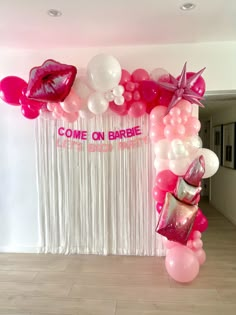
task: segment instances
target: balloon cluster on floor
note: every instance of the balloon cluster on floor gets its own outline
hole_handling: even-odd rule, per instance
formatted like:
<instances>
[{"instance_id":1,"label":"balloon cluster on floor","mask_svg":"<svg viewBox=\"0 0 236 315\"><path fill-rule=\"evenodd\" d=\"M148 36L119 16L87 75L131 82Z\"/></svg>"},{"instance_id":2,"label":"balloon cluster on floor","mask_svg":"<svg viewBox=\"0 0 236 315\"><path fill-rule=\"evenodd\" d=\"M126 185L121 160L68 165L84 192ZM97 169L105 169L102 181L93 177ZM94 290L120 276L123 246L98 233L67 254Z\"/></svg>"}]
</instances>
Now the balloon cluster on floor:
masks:
<instances>
[{"instance_id":1,"label":"balloon cluster on floor","mask_svg":"<svg viewBox=\"0 0 236 315\"><path fill-rule=\"evenodd\" d=\"M88 64L86 71L71 65L62 64L51 59L47 60L40 66L34 68L30 70L28 83L21 78L14 76L9 76L2 79L0 83L0 96L7 104L20 106L22 115L29 119L34 119L46 113L53 118L72 123L80 118L89 119L109 111L121 116L140 117L145 114L150 114L150 138L154 145L155 155L154 165L157 172L153 195L157 203L156 208L160 215L156 230L159 234L163 235L164 242L167 249L166 262L166 270L172 278L180 282L190 282L196 277L199 271L199 266L203 264L206 258L201 235L207 228L209 222L198 207L201 189L201 179L213 176L219 166L218 158L212 151L202 148L202 142L198 135L201 126L199 121L193 114L193 108L194 104L202 107L201 101L205 91L205 82L202 75L204 68L197 72L187 72L185 64L180 75L175 77L163 69L157 68L149 73L144 69L137 69L131 73L121 67L118 61L113 56L102 54L94 57Z\"/></svg>"}]
</instances>

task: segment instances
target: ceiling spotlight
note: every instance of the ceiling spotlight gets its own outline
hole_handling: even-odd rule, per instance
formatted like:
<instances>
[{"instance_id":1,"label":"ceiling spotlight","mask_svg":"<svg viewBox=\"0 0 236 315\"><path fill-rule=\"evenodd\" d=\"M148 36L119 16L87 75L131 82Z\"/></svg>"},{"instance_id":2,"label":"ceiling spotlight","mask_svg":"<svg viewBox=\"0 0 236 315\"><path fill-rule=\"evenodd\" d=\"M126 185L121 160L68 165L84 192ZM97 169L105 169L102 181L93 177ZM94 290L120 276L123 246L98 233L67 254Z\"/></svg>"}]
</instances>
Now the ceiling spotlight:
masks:
<instances>
[{"instance_id":1,"label":"ceiling spotlight","mask_svg":"<svg viewBox=\"0 0 236 315\"><path fill-rule=\"evenodd\" d=\"M197 6L193 3L184 3L184 4L180 6L180 9L184 11L194 10L193 9Z\"/></svg>"},{"instance_id":2,"label":"ceiling spotlight","mask_svg":"<svg viewBox=\"0 0 236 315\"><path fill-rule=\"evenodd\" d=\"M50 17L58 17L62 15L62 12L56 9L49 9L47 12Z\"/></svg>"}]
</instances>

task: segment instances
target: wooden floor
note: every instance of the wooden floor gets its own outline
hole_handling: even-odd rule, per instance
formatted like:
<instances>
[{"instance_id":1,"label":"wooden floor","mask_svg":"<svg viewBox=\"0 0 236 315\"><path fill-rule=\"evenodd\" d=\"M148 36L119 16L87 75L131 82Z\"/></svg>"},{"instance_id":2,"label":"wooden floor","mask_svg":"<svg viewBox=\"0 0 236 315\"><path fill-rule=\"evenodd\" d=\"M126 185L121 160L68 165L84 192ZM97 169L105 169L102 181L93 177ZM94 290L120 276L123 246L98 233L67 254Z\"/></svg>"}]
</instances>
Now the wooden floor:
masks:
<instances>
[{"instance_id":1,"label":"wooden floor","mask_svg":"<svg viewBox=\"0 0 236 315\"><path fill-rule=\"evenodd\" d=\"M227 315L236 315L236 228L215 210L203 202L201 207L208 217L210 226L203 238L207 256L207 262L201 269L198 277L191 285L181 285L169 278L164 268L164 258L152 257L126 257L76 256L5 254L0 254L0 315L21 314L27 315L31 314L84 315L142 315L173 314L185 315L189 314L214 315L222 314Z\"/></svg>"}]
</instances>

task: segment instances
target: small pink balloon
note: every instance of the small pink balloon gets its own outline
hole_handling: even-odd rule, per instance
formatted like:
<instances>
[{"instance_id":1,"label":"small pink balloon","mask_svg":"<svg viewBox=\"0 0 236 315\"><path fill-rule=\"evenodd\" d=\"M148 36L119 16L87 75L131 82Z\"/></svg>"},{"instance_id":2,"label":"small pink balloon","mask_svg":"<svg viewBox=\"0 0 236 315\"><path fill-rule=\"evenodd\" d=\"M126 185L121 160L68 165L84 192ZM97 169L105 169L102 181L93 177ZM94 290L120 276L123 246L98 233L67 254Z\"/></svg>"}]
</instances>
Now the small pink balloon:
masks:
<instances>
[{"instance_id":1,"label":"small pink balloon","mask_svg":"<svg viewBox=\"0 0 236 315\"><path fill-rule=\"evenodd\" d=\"M133 96L131 92L125 91L123 95L125 99L125 101L129 102L130 101L132 100Z\"/></svg>"},{"instance_id":2,"label":"small pink balloon","mask_svg":"<svg viewBox=\"0 0 236 315\"><path fill-rule=\"evenodd\" d=\"M186 114L184 115L190 116L192 112L192 104L189 102L185 100L182 100L178 102L175 108L177 108L181 110L181 114Z\"/></svg>"},{"instance_id":3,"label":"small pink balloon","mask_svg":"<svg viewBox=\"0 0 236 315\"><path fill-rule=\"evenodd\" d=\"M139 101L141 97L140 92L139 91L135 91L133 94L133 97L134 101Z\"/></svg>"},{"instance_id":4,"label":"small pink balloon","mask_svg":"<svg viewBox=\"0 0 236 315\"><path fill-rule=\"evenodd\" d=\"M145 80L149 80L150 78L149 74L148 73L145 69L136 69L132 74L132 76L131 77L133 82L140 82Z\"/></svg>"},{"instance_id":5,"label":"small pink balloon","mask_svg":"<svg viewBox=\"0 0 236 315\"><path fill-rule=\"evenodd\" d=\"M163 207L163 203L158 203L157 201L156 207L157 213L158 211L159 215Z\"/></svg>"},{"instance_id":6,"label":"small pink balloon","mask_svg":"<svg viewBox=\"0 0 236 315\"><path fill-rule=\"evenodd\" d=\"M134 82L129 81L129 82L126 83L125 88L126 91L133 92L134 91L136 87Z\"/></svg>"},{"instance_id":7,"label":"small pink balloon","mask_svg":"<svg viewBox=\"0 0 236 315\"><path fill-rule=\"evenodd\" d=\"M53 111L52 114L53 118L56 119L60 119L62 115L57 113L58 112Z\"/></svg>"},{"instance_id":8,"label":"small pink balloon","mask_svg":"<svg viewBox=\"0 0 236 315\"><path fill-rule=\"evenodd\" d=\"M77 120L79 116L78 112L68 113L64 112L62 116L61 115L62 120L63 120L69 123L73 123Z\"/></svg>"},{"instance_id":9,"label":"small pink balloon","mask_svg":"<svg viewBox=\"0 0 236 315\"><path fill-rule=\"evenodd\" d=\"M131 76L129 72L127 70L123 69L122 70L121 79L119 85L124 85L131 80Z\"/></svg>"},{"instance_id":10,"label":"small pink balloon","mask_svg":"<svg viewBox=\"0 0 236 315\"><path fill-rule=\"evenodd\" d=\"M149 136L151 140L153 143L157 142L162 139L164 138L164 134L163 132L164 128L159 124L160 125L156 125L151 128L149 132Z\"/></svg>"},{"instance_id":11,"label":"small pink balloon","mask_svg":"<svg viewBox=\"0 0 236 315\"><path fill-rule=\"evenodd\" d=\"M198 249L202 248L203 244L202 240L201 239L197 239L192 241L193 248Z\"/></svg>"},{"instance_id":12,"label":"small pink balloon","mask_svg":"<svg viewBox=\"0 0 236 315\"><path fill-rule=\"evenodd\" d=\"M141 101L136 101L132 103L129 109L128 114L132 117L136 117L134 118L140 117L146 113L146 103L145 103Z\"/></svg>"},{"instance_id":13,"label":"small pink balloon","mask_svg":"<svg viewBox=\"0 0 236 315\"><path fill-rule=\"evenodd\" d=\"M170 124L174 126L177 124L181 124L182 122L182 120L180 116L175 116L170 119Z\"/></svg>"},{"instance_id":14,"label":"small pink balloon","mask_svg":"<svg viewBox=\"0 0 236 315\"><path fill-rule=\"evenodd\" d=\"M77 112L82 108L81 103L82 105L81 100L73 90L71 89L70 93L68 95L65 99L64 102L61 103L61 106L65 112L70 113Z\"/></svg>"},{"instance_id":15,"label":"small pink balloon","mask_svg":"<svg viewBox=\"0 0 236 315\"><path fill-rule=\"evenodd\" d=\"M155 200L156 201L159 203L164 203L166 194L166 192L159 189L158 186L154 186L153 191L153 197Z\"/></svg>"},{"instance_id":16,"label":"small pink balloon","mask_svg":"<svg viewBox=\"0 0 236 315\"><path fill-rule=\"evenodd\" d=\"M191 137L189 136L193 136L197 135L201 127L201 124L199 120L195 117L189 117L187 123L185 125L185 135Z\"/></svg>"},{"instance_id":17,"label":"small pink balloon","mask_svg":"<svg viewBox=\"0 0 236 315\"><path fill-rule=\"evenodd\" d=\"M169 241L166 237L163 237L163 243L166 248L166 249L170 249L176 246L179 246L179 243L173 241Z\"/></svg>"},{"instance_id":18,"label":"small pink balloon","mask_svg":"<svg viewBox=\"0 0 236 315\"><path fill-rule=\"evenodd\" d=\"M22 105L21 107L21 111L24 117L28 118L29 119L36 119L40 114L39 109L35 109L31 107L28 105Z\"/></svg>"},{"instance_id":19,"label":"small pink balloon","mask_svg":"<svg viewBox=\"0 0 236 315\"><path fill-rule=\"evenodd\" d=\"M205 263L206 259L206 255L205 251L201 248L202 249L197 249L199 250L194 251L194 253L200 265L203 265Z\"/></svg>"},{"instance_id":20,"label":"small pink balloon","mask_svg":"<svg viewBox=\"0 0 236 315\"><path fill-rule=\"evenodd\" d=\"M48 102L47 105L47 109L50 111L54 111L55 107L60 106L60 105L61 104L57 103Z\"/></svg>"},{"instance_id":21,"label":"small pink balloon","mask_svg":"<svg viewBox=\"0 0 236 315\"><path fill-rule=\"evenodd\" d=\"M169 170L163 170L157 174L155 181L156 186L160 189L166 192L168 191L171 192L176 188L176 185L178 180L178 176L177 176Z\"/></svg>"},{"instance_id":22,"label":"small pink balloon","mask_svg":"<svg viewBox=\"0 0 236 315\"><path fill-rule=\"evenodd\" d=\"M179 108L175 107L171 109L169 113L172 117L180 116L181 112L181 110Z\"/></svg>"},{"instance_id":23,"label":"small pink balloon","mask_svg":"<svg viewBox=\"0 0 236 315\"><path fill-rule=\"evenodd\" d=\"M65 113L66 113L61 107L60 103L53 103L55 104L54 111L57 115L61 116Z\"/></svg>"},{"instance_id":24,"label":"small pink balloon","mask_svg":"<svg viewBox=\"0 0 236 315\"><path fill-rule=\"evenodd\" d=\"M183 114L180 115L181 120L183 124L187 124L186 123L188 120L188 116L187 115L183 113Z\"/></svg>"},{"instance_id":25,"label":"small pink balloon","mask_svg":"<svg viewBox=\"0 0 236 315\"><path fill-rule=\"evenodd\" d=\"M20 99L23 97L22 93L27 87L27 83L22 79L16 76L7 76L1 80L0 87L0 98L5 102L11 105L15 105L16 106L21 105ZM26 110L27 113L27 106L22 107L24 108L22 114Z\"/></svg>"},{"instance_id":26,"label":"small pink balloon","mask_svg":"<svg viewBox=\"0 0 236 315\"><path fill-rule=\"evenodd\" d=\"M199 272L199 262L195 254L190 249L185 246L180 245L172 248L167 252L165 263L166 269L168 273L175 281L183 283L187 283L193 281L197 276Z\"/></svg>"},{"instance_id":27,"label":"small pink balloon","mask_svg":"<svg viewBox=\"0 0 236 315\"><path fill-rule=\"evenodd\" d=\"M166 115L163 119L163 123L166 125L170 125L171 123L172 117L170 115Z\"/></svg>"},{"instance_id":28,"label":"small pink balloon","mask_svg":"<svg viewBox=\"0 0 236 315\"><path fill-rule=\"evenodd\" d=\"M178 135L180 136L184 136L185 134L186 129L184 125L180 124L178 125L176 125L176 130Z\"/></svg>"},{"instance_id":29,"label":"small pink balloon","mask_svg":"<svg viewBox=\"0 0 236 315\"><path fill-rule=\"evenodd\" d=\"M165 137L169 140L172 140L176 138L179 138L175 126L170 125L166 125L164 129L164 133Z\"/></svg>"},{"instance_id":30,"label":"small pink balloon","mask_svg":"<svg viewBox=\"0 0 236 315\"><path fill-rule=\"evenodd\" d=\"M125 101L123 105L117 105L113 102L110 102L109 105L109 107L112 111L121 116L124 116L128 114L128 106L126 102Z\"/></svg>"},{"instance_id":31,"label":"small pink balloon","mask_svg":"<svg viewBox=\"0 0 236 315\"><path fill-rule=\"evenodd\" d=\"M166 114L166 110L167 110L165 106L157 106L151 111L150 115L150 119L151 123L157 124L157 123L161 122L161 123L163 122L163 118L164 118Z\"/></svg>"}]
</instances>

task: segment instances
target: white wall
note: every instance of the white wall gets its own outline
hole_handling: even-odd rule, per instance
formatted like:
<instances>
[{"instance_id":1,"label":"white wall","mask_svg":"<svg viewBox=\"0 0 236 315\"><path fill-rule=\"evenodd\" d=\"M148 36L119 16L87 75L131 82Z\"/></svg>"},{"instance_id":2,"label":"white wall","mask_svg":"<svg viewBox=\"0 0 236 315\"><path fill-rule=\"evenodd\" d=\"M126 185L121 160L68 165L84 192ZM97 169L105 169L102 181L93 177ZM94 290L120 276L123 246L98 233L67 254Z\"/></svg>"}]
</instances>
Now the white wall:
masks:
<instances>
[{"instance_id":1,"label":"white wall","mask_svg":"<svg viewBox=\"0 0 236 315\"><path fill-rule=\"evenodd\" d=\"M236 212L235 208L236 204L236 193L235 195L236 187L236 170L235 170L221 166L218 171L211 179L211 188L210 201L213 206L217 209L231 221L236 224ZM223 124L231 123L236 121L236 100L234 105L233 103L230 107L224 107L224 103L222 101L222 109L212 114L210 118L211 120L212 127ZM210 143L213 144L212 138ZM213 137L213 131L211 137Z\"/></svg>"},{"instance_id":2,"label":"white wall","mask_svg":"<svg viewBox=\"0 0 236 315\"><path fill-rule=\"evenodd\" d=\"M207 83L208 90L229 90L235 88L233 84L235 77L232 68L236 69L236 42L226 42L222 43L215 43L151 46L100 48L77 48L52 51L14 51L2 48L0 52L0 78L9 75L16 75L27 79L30 68L39 65L48 58L53 58L61 62L75 65L79 67L85 67L92 56L102 52L110 53L117 57L123 67L132 70L138 67L142 67L149 70L159 67L165 68L174 75L179 74L185 61L188 61L188 71L196 71L205 66L207 67L204 77ZM40 244L38 225L38 218L37 195L35 175L34 123L22 118L18 108L14 108L5 104L0 104L0 134L1 154L0 173L1 177L0 188L0 251L36 251Z\"/></svg>"}]
</instances>

